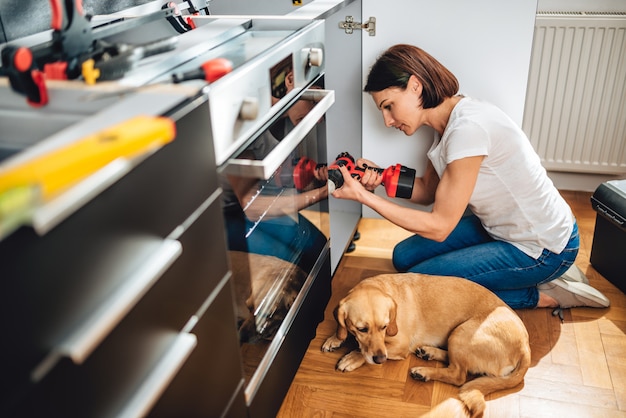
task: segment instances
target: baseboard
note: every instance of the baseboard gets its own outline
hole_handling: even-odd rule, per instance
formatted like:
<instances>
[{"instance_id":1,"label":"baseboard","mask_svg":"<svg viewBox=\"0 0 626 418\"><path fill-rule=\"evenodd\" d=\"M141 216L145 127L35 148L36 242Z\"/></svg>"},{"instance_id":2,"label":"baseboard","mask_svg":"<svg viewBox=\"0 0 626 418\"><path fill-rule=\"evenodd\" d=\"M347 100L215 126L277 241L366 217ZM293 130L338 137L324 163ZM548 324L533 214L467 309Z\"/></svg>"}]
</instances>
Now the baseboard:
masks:
<instances>
[{"instance_id":1,"label":"baseboard","mask_svg":"<svg viewBox=\"0 0 626 418\"><path fill-rule=\"evenodd\" d=\"M557 189L562 190L594 192L599 185L607 181L615 179L624 179L626 176L585 173L572 173L548 171L548 176L550 177Z\"/></svg>"}]
</instances>

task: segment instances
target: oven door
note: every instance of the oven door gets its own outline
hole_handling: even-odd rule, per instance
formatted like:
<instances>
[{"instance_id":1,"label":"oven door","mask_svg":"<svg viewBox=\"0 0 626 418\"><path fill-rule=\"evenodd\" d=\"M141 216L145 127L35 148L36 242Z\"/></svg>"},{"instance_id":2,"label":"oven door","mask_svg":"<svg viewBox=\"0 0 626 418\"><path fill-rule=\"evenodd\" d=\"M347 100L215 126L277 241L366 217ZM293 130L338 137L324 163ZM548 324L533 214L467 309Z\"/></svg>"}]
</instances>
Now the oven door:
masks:
<instances>
[{"instance_id":1,"label":"oven door","mask_svg":"<svg viewBox=\"0 0 626 418\"><path fill-rule=\"evenodd\" d=\"M313 282L329 244L328 191L327 186L325 113L334 101L334 92L320 89L306 89L283 112L272 119L254 139L228 159L219 169L223 192L223 208L233 280L235 288L239 333L247 384L263 379L263 367L279 348L301 301ZM249 402L254 390L250 384L246 392Z\"/></svg>"}]
</instances>

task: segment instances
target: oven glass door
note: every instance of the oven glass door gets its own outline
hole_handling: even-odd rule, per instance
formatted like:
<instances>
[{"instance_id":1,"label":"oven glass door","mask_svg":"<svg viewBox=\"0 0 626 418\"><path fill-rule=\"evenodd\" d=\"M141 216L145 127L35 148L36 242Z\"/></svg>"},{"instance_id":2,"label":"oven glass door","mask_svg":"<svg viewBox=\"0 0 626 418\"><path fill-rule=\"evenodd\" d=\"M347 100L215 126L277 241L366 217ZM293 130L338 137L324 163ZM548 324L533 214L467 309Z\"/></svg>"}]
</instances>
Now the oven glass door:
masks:
<instances>
[{"instance_id":1,"label":"oven glass door","mask_svg":"<svg viewBox=\"0 0 626 418\"><path fill-rule=\"evenodd\" d=\"M228 241L229 254L235 287L239 334L246 378L251 382L267 354L276 348L289 326L290 310L296 308L298 294L306 290L306 286L328 244L329 234L327 173L326 164L326 134L324 114L334 101L334 92L320 89L308 89L258 135L253 142L230 158L220 169L223 193L223 210Z\"/></svg>"}]
</instances>

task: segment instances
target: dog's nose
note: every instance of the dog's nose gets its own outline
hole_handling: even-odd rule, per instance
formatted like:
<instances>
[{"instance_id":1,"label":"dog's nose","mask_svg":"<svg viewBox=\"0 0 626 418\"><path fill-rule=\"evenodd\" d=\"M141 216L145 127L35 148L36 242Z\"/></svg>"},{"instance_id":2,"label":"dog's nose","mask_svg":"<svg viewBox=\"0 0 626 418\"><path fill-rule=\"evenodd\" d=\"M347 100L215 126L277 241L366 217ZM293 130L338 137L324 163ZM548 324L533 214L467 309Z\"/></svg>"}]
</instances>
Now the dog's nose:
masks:
<instances>
[{"instance_id":1,"label":"dog's nose","mask_svg":"<svg viewBox=\"0 0 626 418\"><path fill-rule=\"evenodd\" d=\"M387 361L385 360L387 359L386 355L380 354L382 355L377 355L373 356L373 361L377 364L382 364Z\"/></svg>"}]
</instances>

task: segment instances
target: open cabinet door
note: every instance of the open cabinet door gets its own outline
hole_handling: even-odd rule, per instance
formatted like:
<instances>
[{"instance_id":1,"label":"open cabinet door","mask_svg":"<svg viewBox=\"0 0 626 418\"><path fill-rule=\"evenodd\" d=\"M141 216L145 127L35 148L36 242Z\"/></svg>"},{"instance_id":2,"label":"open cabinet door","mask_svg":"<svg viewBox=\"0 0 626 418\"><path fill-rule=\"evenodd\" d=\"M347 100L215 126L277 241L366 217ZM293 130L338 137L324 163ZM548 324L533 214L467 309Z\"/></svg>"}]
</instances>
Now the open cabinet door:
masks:
<instances>
[{"instance_id":1,"label":"open cabinet door","mask_svg":"<svg viewBox=\"0 0 626 418\"><path fill-rule=\"evenodd\" d=\"M374 16L376 33L374 37L363 31L362 69L364 81L371 66L379 55L390 46L400 43L416 45L431 54L456 75L460 83L460 92L465 95L487 100L501 108L521 126L525 99L537 0L522 0L504 3L497 0L445 0L441 1L423 0L363 0L362 11L362 23ZM369 96L364 95L362 113L363 131L362 148L363 156L383 167L398 163L417 169L417 175L421 175L426 165L426 153L432 142L432 130L426 127L419 129L412 137L407 137L400 131L385 128L381 114ZM373 211L364 206L363 217L380 217ZM377 192L384 196L384 189L379 187Z\"/></svg>"},{"instance_id":2,"label":"open cabinet door","mask_svg":"<svg viewBox=\"0 0 626 418\"><path fill-rule=\"evenodd\" d=\"M340 152L348 152L355 156L362 156L361 128L362 102L363 98L361 76L362 35L356 31L348 35L339 26L340 22L345 20L347 16L354 16L356 21L361 16L362 4L361 0L356 0L325 17L326 42L325 75L325 88L335 91L336 102L326 116L328 133L327 148L328 164L333 163ZM331 268L334 272L353 236L361 215L361 204L348 200L337 199L330 197L329 201L331 240Z\"/></svg>"}]
</instances>

